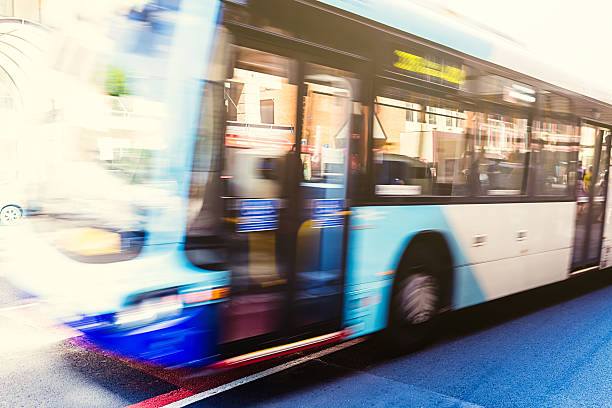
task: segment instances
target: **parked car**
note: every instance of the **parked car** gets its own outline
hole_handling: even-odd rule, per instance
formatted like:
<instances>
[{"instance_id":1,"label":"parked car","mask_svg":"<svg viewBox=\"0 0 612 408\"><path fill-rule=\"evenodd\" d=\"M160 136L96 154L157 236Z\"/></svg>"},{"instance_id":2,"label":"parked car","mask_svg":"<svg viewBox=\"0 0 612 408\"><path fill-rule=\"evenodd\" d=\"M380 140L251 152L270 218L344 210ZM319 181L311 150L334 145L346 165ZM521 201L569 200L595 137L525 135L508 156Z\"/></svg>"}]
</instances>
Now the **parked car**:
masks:
<instances>
[{"instance_id":1,"label":"parked car","mask_svg":"<svg viewBox=\"0 0 612 408\"><path fill-rule=\"evenodd\" d=\"M18 187L13 183L2 183L0 186L0 225L4 226L7 225L13 225L20 221L20 220L25 214L25 206L23 196Z\"/></svg>"}]
</instances>

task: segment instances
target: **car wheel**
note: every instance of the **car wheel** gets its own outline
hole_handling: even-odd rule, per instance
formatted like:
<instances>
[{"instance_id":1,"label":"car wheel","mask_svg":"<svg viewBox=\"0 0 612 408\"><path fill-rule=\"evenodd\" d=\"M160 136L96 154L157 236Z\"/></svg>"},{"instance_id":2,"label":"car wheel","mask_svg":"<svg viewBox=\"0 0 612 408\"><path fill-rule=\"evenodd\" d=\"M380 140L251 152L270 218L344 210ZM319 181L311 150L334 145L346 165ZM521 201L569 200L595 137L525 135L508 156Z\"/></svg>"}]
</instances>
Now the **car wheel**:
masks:
<instances>
[{"instance_id":1,"label":"car wheel","mask_svg":"<svg viewBox=\"0 0 612 408\"><path fill-rule=\"evenodd\" d=\"M0 210L0 224L5 225L11 225L16 224L20 220L22 216L22 212L21 208L15 205L8 205Z\"/></svg>"}]
</instances>

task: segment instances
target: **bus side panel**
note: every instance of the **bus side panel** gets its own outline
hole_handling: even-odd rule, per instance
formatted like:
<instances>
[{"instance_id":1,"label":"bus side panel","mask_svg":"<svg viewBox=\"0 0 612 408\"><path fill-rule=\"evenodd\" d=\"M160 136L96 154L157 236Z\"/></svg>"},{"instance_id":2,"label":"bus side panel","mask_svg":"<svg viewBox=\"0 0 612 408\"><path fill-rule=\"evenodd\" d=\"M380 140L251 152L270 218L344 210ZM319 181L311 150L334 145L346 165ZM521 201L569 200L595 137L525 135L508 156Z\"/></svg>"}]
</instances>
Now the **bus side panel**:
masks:
<instances>
[{"instance_id":1,"label":"bus side panel","mask_svg":"<svg viewBox=\"0 0 612 408\"><path fill-rule=\"evenodd\" d=\"M344 317L344 326L350 329L350 337L356 337L377 331L386 327L387 323L388 306L391 294L393 280L392 277L377 281L365 283L361 285L357 285L347 291L345 298Z\"/></svg>"},{"instance_id":2,"label":"bus side panel","mask_svg":"<svg viewBox=\"0 0 612 408\"><path fill-rule=\"evenodd\" d=\"M382 329L386 326L392 285L397 266L406 247L414 236L421 231L437 231L444 236L450 249L456 276L455 293L453 303L459 300L464 304L473 304L485 301L486 297L476 277L447 220L443 206L380 206L351 208L351 212L348 250L345 307L345 325L351 327L354 335L362 335Z\"/></svg>"},{"instance_id":3,"label":"bus side panel","mask_svg":"<svg viewBox=\"0 0 612 408\"><path fill-rule=\"evenodd\" d=\"M444 207L444 213L454 235L471 265L471 269L486 296L487 301L565 279L570 267L573 238L575 210L575 202L541 202L539 203L513 203L450 205ZM474 303L460 291L454 307L461 308Z\"/></svg>"},{"instance_id":4,"label":"bus side panel","mask_svg":"<svg viewBox=\"0 0 612 408\"><path fill-rule=\"evenodd\" d=\"M351 212L347 266L345 313L345 325L352 326L355 333L364 334L385 328L393 278L404 250L414 236L423 231L437 231L445 238L450 249L454 268L453 309L458 309L565 279L570 268L575 202L522 203L404 206L378 206L353 208Z\"/></svg>"}]
</instances>

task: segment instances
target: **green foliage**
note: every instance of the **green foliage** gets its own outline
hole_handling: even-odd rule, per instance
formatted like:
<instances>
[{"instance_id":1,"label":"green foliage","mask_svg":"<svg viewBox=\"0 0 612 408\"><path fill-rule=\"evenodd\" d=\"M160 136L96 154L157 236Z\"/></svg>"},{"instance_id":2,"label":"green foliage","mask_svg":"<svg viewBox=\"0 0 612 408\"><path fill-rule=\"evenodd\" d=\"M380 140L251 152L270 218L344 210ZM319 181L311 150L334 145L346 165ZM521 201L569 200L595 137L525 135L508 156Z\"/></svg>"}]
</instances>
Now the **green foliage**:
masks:
<instances>
[{"instance_id":1,"label":"green foliage","mask_svg":"<svg viewBox=\"0 0 612 408\"><path fill-rule=\"evenodd\" d=\"M128 94L128 91L126 81L126 76L122 70L116 67L110 66L107 71L105 83L105 90L109 95L118 97L119 96Z\"/></svg>"}]
</instances>

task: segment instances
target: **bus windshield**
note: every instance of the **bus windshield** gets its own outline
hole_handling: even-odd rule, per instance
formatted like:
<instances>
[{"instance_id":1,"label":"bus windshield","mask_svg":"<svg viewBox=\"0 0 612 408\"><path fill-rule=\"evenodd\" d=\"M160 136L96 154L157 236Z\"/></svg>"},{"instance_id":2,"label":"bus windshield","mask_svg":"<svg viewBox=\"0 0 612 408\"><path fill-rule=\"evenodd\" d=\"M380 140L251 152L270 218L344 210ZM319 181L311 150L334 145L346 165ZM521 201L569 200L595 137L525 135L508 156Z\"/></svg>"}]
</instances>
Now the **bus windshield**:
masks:
<instances>
[{"instance_id":1,"label":"bus windshield","mask_svg":"<svg viewBox=\"0 0 612 408\"><path fill-rule=\"evenodd\" d=\"M144 216L151 206L167 206L169 198L162 183L153 181L154 158L168 148L164 136L164 120L167 116L167 107L164 101L171 37L181 2L155 0L145 3L141 1L123 2L121 7L114 6L112 2L95 8L95 13L75 3L74 20L57 30L55 44L50 53L48 80L53 100L52 107L35 131L31 142L33 178L35 182L31 202L46 230L60 231L56 242L70 254L95 258L99 255L134 253L141 246L144 235ZM99 244L101 233L111 234L107 244ZM88 244L87 236L96 236L95 245Z\"/></svg>"}]
</instances>

